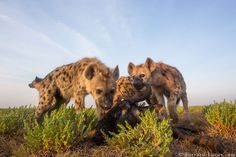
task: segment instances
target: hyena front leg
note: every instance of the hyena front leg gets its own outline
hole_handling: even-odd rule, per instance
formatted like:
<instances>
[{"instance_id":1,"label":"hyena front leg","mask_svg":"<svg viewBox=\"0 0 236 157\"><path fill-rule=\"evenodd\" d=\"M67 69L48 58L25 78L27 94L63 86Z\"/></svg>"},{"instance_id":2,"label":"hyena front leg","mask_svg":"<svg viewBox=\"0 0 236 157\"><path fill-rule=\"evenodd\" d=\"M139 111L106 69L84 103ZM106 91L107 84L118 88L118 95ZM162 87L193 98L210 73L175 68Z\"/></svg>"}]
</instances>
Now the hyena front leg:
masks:
<instances>
[{"instance_id":1,"label":"hyena front leg","mask_svg":"<svg viewBox=\"0 0 236 157\"><path fill-rule=\"evenodd\" d=\"M177 123L178 121L178 117L176 109L176 104L177 98L176 94L172 93L170 93L170 97L168 99L168 103L167 103L170 116L173 120L174 123Z\"/></svg>"},{"instance_id":2,"label":"hyena front leg","mask_svg":"<svg viewBox=\"0 0 236 157\"><path fill-rule=\"evenodd\" d=\"M153 94L149 95L151 96L145 101L149 104L151 110L155 110L157 114L159 111L163 106L163 105L159 103L155 95Z\"/></svg>"},{"instance_id":3,"label":"hyena front leg","mask_svg":"<svg viewBox=\"0 0 236 157\"><path fill-rule=\"evenodd\" d=\"M155 99L152 99L156 101L154 108L155 106L155 110L158 115L161 119L169 117L167 115L167 109L166 111L164 96L162 92L156 92L155 95Z\"/></svg>"},{"instance_id":4,"label":"hyena front leg","mask_svg":"<svg viewBox=\"0 0 236 157\"><path fill-rule=\"evenodd\" d=\"M157 104L159 104L159 102L157 100L156 96L153 94L149 95L151 96L145 101L152 107Z\"/></svg>"},{"instance_id":5,"label":"hyena front leg","mask_svg":"<svg viewBox=\"0 0 236 157\"><path fill-rule=\"evenodd\" d=\"M161 106L165 107L165 101L163 92L159 90L156 88L152 88L153 92L153 94L154 94L156 99L152 99L158 103L156 104L163 105Z\"/></svg>"},{"instance_id":6,"label":"hyena front leg","mask_svg":"<svg viewBox=\"0 0 236 157\"><path fill-rule=\"evenodd\" d=\"M183 103L184 112L184 116L187 121L189 121L189 115L188 102L187 94L188 93L184 92L181 97L181 99Z\"/></svg>"},{"instance_id":7,"label":"hyena front leg","mask_svg":"<svg viewBox=\"0 0 236 157\"><path fill-rule=\"evenodd\" d=\"M78 93L80 94L76 94L74 95L75 103L75 107L74 105L76 113L78 113L80 109L84 108L85 106L84 102L85 96L85 95Z\"/></svg>"}]
</instances>

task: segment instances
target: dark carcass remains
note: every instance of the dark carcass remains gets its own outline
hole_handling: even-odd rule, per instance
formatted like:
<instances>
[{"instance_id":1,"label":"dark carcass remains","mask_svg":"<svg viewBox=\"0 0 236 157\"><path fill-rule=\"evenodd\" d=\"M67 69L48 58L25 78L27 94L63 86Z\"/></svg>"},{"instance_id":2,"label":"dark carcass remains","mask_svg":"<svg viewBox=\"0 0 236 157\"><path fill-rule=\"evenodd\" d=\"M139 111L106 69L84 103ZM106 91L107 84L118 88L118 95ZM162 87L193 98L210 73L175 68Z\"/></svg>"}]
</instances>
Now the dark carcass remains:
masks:
<instances>
[{"instance_id":1,"label":"dark carcass remains","mask_svg":"<svg viewBox=\"0 0 236 157\"><path fill-rule=\"evenodd\" d=\"M142 97L137 97L124 100L121 101L108 111L104 118L99 121L97 126L95 130L95 133L92 139L95 143L99 145L105 142L104 133L108 135L108 136L112 136L109 132L119 133L119 129L118 124L125 124L126 121L128 123L133 127L139 123L140 123L140 115L146 110L150 108L146 107L138 106L138 102L142 101L149 97L151 92L151 87L148 85L146 85L147 88ZM179 124L169 124L172 126L173 136L174 138L179 139L187 140L196 145L209 148L210 149L214 152L223 153L224 151L224 147L222 143L219 139L213 138L208 136L198 135L198 130L192 126L181 125ZM157 120L161 120L159 119L157 118Z\"/></svg>"}]
</instances>

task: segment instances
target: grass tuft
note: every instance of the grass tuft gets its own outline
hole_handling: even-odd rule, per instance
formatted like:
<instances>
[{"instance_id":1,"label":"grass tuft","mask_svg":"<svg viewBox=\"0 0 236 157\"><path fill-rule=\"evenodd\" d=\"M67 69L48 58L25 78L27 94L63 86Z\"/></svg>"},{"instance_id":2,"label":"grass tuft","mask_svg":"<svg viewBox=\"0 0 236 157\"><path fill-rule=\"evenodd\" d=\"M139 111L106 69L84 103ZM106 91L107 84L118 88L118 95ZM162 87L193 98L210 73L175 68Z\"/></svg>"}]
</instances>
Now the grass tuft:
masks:
<instances>
[{"instance_id":1,"label":"grass tuft","mask_svg":"<svg viewBox=\"0 0 236 157\"><path fill-rule=\"evenodd\" d=\"M163 156L169 152L169 146L173 139L172 136L172 131L168 120L164 120L161 122L157 122L156 114L151 112L147 110L141 118L141 123L136 126L133 129L127 122L125 126L121 125L119 126L120 130L119 134L114 134L113 132L113 136L112 138L106 137L107 144L118 147L123 152L125 152L127 156Z\"/></svg>"},{"instance_id":2,"label":"grass tuft","mask_svg":"<svg viewBox=\"0 0 236 157\"><path fill-rule=\"evenodd\" d=\"M203 112L208 122L213 126L215 131L216 131L222 136L226 137L230 136L234 131L234 135L236 138L235 128L236 130L236 101L232 102L234 101L226 102L228 101L224 101L219 103L218 102L214 102L214 103L204 107L203 110Z\"/></svg>"},{"instance_id":3,"label":"grass tuft","mask_svg":"<svg viewBox=\"0 0 236 157\"><path fill-rule=\"evenodd\" d=\"M51 112L50 116L46 115L41 125L36 122L30 124L25 122L25 133L24 137L25 141L24 146L26 151L30 153L44 152L54 152L56 153L63 152L73 147L81 141L88 136L89 131L95 127L98 121L96 114L94 109L82 109L80 113L76 114L73 108L68 108L67 109L65 105L61 105L63 106L58 110Z\"/></svg>"},{"instance_id":4,"label":"grass tuft","mask_svg":"<svg viewBox=\"0 0 236 157\"><path fill-rule=\"evenodd\" d=\"M31 122L33 119L33 117L35 109L30 106L22 106L18 108L14 108L2 109L0 111L0 135L3 134L13 135L16 134L23 129L24 125L24 121Z\"/></svg>"}]
</instances>

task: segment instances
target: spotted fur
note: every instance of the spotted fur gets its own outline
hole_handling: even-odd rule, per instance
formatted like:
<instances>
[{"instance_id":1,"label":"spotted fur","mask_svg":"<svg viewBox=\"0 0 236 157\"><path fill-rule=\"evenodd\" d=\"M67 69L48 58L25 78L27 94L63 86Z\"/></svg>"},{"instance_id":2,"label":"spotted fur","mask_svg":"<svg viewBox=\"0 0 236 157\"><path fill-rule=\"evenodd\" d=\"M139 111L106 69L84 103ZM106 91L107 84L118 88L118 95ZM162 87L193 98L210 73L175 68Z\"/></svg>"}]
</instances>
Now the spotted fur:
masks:
<instances>
[{"instance_id":1,"label":"spotted fur","mask_svg":"<svg viewBox=\"0 0 236 157\"><path fill-rule=\"evenodd\" d=\"M97 109L99 114L108 108L112 106L113 92L115 88L115 82L119 76L119 70L117 65L116 68L112 69L109 68L99 60L96 58L84 58L76 62L62 66L57 68L48 74L45 78L41 80L40 85L38 89L39 93L39 103L35 113L35 117L39 120L41 119L45 112L52 110L59 107L63 103L67 104L72 98L75 100L75 110L77 111L84 107L84 100L86 95L91 94L95 100Z\"/></svg>"},{"instance_id":2,"label":"spotted fur","mask_svg":"<svg viewBox=\"0 0 236 157\"><path fill-rule=\"evenodd\" d=\"M121 101L123 100L130 101L134 99L138 99L144 95L144 92L147 91L147 86L142 80L140 77L128 76L122 76L124 77L120 77L116 82L116 87L113 100L113 106L117 104ZM134 101L138 102L137 100Z\"/></svg>"}]
</instances>

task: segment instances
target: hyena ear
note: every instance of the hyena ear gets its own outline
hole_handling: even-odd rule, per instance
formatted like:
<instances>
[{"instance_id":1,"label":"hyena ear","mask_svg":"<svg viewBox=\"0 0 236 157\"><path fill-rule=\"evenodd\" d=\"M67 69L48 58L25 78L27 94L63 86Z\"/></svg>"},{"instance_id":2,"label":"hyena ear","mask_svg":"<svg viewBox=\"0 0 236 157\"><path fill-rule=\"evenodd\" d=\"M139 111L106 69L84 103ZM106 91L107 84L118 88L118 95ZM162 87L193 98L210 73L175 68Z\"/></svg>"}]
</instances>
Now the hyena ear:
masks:
<instances>
[{"instance_id":1,"label":"hyena ear","mask_svg":"<svg viewBox=\"0 0 236 157\"><path fill-rule=\"evenodd\" d=\"M145 64L145 65L149 70L153 71L155 68L155 62L149 57L147 57Z\"/></svg>"},{"instance_id":2,"label":"hyena ear","mask_svg":"<svg viewBox=\"0 0 236 157\"><path fill-rule=\"evenodd\" d=\"M42 81L42 78L40 78L36 76L35 81L38 82Z\"/></svg>"},{"instance_id":3,"label":"hyena ear","mask_svg":"<svg viewBox=\"0 0 236 157\"><path fill-rule=\"evenodd\" d=\"M97 68L95 64L91 64L89 65L88 65L84 72L84 75L86 79L91 80L95 75Z\"/></svg>"},{"instance_id":4,"label":"hyena ear","mask_svg":"<svg viewBox=\"0 0 236 157\"><path fill-rule=\"evenodd\" d=\"M132 75L133 71L133 70L135 66L131 61L128 65L128 71L129 75Z\"/></svg>"},{"instance_id":5,"label":"hyena ear","mask_svg":"<svg viewBox=\"0 0 236 157\"><path fill-rule=\"evenodd\" d=\"M113 78L116 80L119 78L119 69L118 65L113 69L111 70Z\"/></svg>"}]
</instances>

